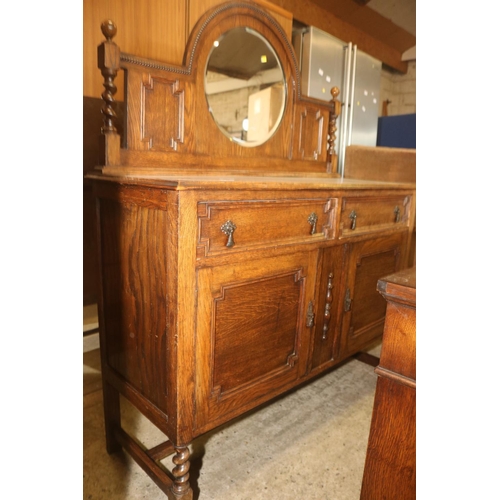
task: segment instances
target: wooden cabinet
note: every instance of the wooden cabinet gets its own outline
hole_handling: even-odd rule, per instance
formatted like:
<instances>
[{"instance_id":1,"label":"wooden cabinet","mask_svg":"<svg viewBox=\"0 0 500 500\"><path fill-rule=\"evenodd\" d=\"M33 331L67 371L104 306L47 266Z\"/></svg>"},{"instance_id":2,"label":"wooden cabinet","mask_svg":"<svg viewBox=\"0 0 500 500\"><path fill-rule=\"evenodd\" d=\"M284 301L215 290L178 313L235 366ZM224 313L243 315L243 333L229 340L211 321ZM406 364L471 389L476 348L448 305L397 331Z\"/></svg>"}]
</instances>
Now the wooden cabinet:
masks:
<instances>
[{"instance_id":1,"label":"wooden cabinet","mask_svg":"<svg viewBox=\"0 0 500 500\"><path fill-rule=\"evenodd\" d=\"M368 345L382 331L385 309L376 289L377 279L400 268L407 259L409 238L414 222L415 185L341 179L335 171L334 139L340 104L301 98L294 54L285 34L272 17L251 1L220 5L204 15L193 32L184 58L188 66L173 67L120 52L111 39L115 30L111 23L102 28L107 40L98 48L106 89L100 157L103 164L89 174L96 202L100 282L99 319L107 448L110 453L123 446L172 500L192 500L192 490L189 485L189 444L196 437L320 374ZM263 145L241 144L223 134L209 111L204 90L204 72L213 42L236 26L249 27L271 43L282 66L286 98L280 125ZM127 398L169 438L148 451L121 427L119 394ZM126 108L123 138L114 124L113 80L119 69L126 69ZM326 126L304 128L306 111L312 109ZM173 453L171 472L158 461Z\"/></svg>"},{"instance_id":2,"label":"wooden cabinet","mask_svg":"<svg viewBox=\"0 0 500 500\"><path fill-rule=\"evenodd\" d=\"M411 189L398 187L381 190L378 185L348 186L332 181L289 180L288 189L283 189L284 180L266 179L267 188L274 187L272 200L267 190L250 190L245 178L227 190L221 178L192 178L189 185L173 177L168 182L95 176L93 182L98 211L99 242L102 289L100 322L103 374L108 393L117 390L127 397L175 443L186 445L197 436L269 400L320 373L361 350L382 334L386 303L376 290L377 279L399 269L408 252L410 215L404 225L349 237L341 236L340 211L344 197L361 196L366 206L388 193L406 198L410 208L414 194ZM110 433L110 450L119 445L133 448L116 425ZM310 213L318 213L314 231ZM108 409L108 423L118 410ZM224 226L231 221L232 232Z\"/></svg>"}]
</instances>

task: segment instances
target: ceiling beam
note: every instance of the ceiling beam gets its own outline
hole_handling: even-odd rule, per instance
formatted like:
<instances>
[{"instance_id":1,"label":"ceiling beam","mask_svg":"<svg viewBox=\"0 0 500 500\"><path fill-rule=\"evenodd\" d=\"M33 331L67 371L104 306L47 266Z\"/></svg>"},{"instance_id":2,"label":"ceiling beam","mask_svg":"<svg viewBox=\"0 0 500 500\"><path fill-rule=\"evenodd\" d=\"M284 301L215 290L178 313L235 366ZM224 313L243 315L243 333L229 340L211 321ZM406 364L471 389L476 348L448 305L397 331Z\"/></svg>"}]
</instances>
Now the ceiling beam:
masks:
<instances>
[{"instance_id":1,"label":"ceiling beam","mask_svg":"<svg viewBox=\"0 0 500 500\"><path fill-rule=\"evenodd\" d=\"M370 55L390 67L402 73L406 73L408 68L408 61L402 61L402 51L395 48L388 44L377 39L358 28L344 21L330 12L310 0L269 0L270 2L279 6L291 12L294 18L304 24L316 27L346 42L351 42L357 45L358 49Z\"/></svg>"}]
</instances>

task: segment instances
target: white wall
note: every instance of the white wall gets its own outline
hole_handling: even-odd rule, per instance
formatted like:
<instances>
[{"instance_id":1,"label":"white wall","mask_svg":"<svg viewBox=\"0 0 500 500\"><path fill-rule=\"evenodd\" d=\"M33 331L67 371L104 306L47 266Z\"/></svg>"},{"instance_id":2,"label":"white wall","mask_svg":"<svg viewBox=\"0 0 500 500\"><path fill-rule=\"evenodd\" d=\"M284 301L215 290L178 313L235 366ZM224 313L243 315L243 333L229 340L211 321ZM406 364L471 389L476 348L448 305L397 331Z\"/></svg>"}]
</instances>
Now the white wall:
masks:
<instances>
[{"instance_id":1,"label":"white wall","mask_svg":"<svg viewBox=\"0 0 500 500\"><path fill-rule=\"evenodd\" d=\"M382 106L384 101L388 99L392 102L388 106L388 116L416 113L416 60L408 61L408 70L406 74L402 75L398 73L392 72L383 68L381 76L380 101L379 116L382 116Z\"/></svg>"}]
</instances>

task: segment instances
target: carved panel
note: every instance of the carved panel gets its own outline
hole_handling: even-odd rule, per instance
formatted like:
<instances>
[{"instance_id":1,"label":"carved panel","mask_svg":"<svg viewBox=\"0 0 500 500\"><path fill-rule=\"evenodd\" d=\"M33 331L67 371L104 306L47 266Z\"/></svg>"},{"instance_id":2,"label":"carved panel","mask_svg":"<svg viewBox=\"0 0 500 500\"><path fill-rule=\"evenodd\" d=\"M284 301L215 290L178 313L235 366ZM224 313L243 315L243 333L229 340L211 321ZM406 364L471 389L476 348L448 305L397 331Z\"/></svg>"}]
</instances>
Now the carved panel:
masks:
<instances>
[{"instance_id":1,"label":"carved panel","mask_svg":"<svg viewBox=\"0 0 500 500\"><path fill-rule=\"evenodd\" d=\"M322 160L324 155L323 146L323 138L324 132L323 128L324 120L324 114L320 109L307 106L303 108L300 114L298 142L299 146L299 156L301 159L318 160Z\"/></svg>"},{"instance_id":2,"label":"carved panel","mask_svg":"<svg viewBox=\"0 0 500 500\"><path fill-rule=\"evenodd\" d=\"M143 83L141 125L141 141L148 145L147 149L160 151L177 150L179 144L183 144L184 138L184 89L180 88L179 80L171 80L164 78L154 77L146 73Z\"/></svg>"},{"instance_id":3,"label":"carved panel","mask_svg":"<svg viewBox=\"0 0 500 500\"><path fill-rule=\"evenodd\" d=\"M258 383L262 380L293 368L297 359L301 291L304 279L300 271L222 286L219 294L213 298L212 340L213 350L212 396L219 400Z\"/></svg>"},{"instance_id":4,"label":"carved panel","mask_svg":"<svg viewBox=\"0 0 500 500\"><path fill-rule=\"evenodd\" d=\"M300 376L306 372L310 331L306 318L307 303L314 299L315 267L318 259L317 250L268 258L254 258L240 264L214 267L201 267L197 273L196 357L206 361L197 364L196 383L196 429L201 432L204 428L222 423L243 410L252 408L291 387Z\"/></svg>"}]
</instances>

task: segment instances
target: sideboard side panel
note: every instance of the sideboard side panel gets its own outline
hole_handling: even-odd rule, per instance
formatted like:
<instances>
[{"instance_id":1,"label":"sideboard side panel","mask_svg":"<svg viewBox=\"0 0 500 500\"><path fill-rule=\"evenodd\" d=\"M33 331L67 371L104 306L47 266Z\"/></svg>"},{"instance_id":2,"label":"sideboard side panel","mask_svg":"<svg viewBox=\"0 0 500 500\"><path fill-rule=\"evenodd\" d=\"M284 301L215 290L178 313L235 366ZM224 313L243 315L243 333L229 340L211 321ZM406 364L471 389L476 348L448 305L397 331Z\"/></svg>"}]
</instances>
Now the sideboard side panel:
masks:
<instances>
[{"instance_id":1,"label":"sideboard side panel","mask_svg":"<svg viewBox=\"0 0 500 500\"><path fill-rule=\"evenodd\" d=\"M142 192L114 186L105 188L99 199L101 270L103 278L103 308L104 312L106 353L104 372L109 368L164 413L168 415L167 408L168 391L167 387L169 376L165 361L172 332L172 323L165 312L175 309L175 304L168 304L167 284L176 272L170 269L166 250L170 236L166 203L161 200L162 195L159 191L147 190L148 199L142 198Z\"/></svg>"}]
</instances>

